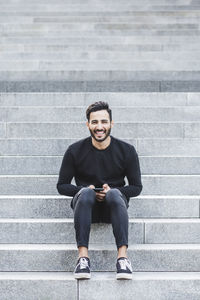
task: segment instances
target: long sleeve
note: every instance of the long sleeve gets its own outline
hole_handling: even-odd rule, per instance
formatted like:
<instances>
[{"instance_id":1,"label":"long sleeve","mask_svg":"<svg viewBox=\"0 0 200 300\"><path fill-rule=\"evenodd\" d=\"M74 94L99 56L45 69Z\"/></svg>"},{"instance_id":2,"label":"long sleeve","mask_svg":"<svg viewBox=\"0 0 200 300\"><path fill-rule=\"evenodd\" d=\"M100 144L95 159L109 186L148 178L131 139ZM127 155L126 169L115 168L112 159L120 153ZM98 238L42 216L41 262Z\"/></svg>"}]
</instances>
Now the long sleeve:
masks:
<instances>
[{"instance_id":1,"label":"long sleeve","mask_svg":"<svg viewBox=\"0 0 200 300\"><path fill-rule=\"evenodd\" d=\"M70 150L70 146L65 153L64 157L63 158L59 174L59 180L58 178L57 188L58 192L62 195L70 196L74 196L82 187L83 186L76 186L72 184L71 185L72 178L73 178L75 174L75 170L74 166L73 157Z\"/></svg>"},{"instance_id":2,"label":"long sleeve","mask_svg":"<svg viewBox=\"0 0 200 300\"><path fill-rule=\"evenodd\" d=\"M139 196L138 195L141 193L142 189L141 175L139 161L137 153L133 147L131 147L127 161L126 168L126 176L128 180L128 183L129 185L122 187L117 187L127 198Z\"/></svg>"}]
</instances>

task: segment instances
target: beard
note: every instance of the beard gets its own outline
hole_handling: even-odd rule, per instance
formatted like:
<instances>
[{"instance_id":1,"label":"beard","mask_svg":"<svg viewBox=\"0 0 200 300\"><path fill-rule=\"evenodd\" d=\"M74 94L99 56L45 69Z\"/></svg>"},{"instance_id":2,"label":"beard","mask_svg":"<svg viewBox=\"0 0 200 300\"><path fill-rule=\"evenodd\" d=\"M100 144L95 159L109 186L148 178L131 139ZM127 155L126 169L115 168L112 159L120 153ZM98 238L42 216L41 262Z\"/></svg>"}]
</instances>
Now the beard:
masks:
<instances>
[{"instance_id":1,"label":"beard","mask_svg":"<svg viewBox=\"0 0 200 300\"><path fill-rule=\"evenodd\" d=\"M95 133L99 131L100 130L95 130L93 131L89 129L92 137L96 140L94 141L101 142L102 142L106 140L108 136L110 136L111 131L111 127L107 130L103 130L103 131L105 134L105 136L101 138L102 137L98 138L95 136ZM101 129L100 131L102 131Z\"/></svg>"}]
</instances>

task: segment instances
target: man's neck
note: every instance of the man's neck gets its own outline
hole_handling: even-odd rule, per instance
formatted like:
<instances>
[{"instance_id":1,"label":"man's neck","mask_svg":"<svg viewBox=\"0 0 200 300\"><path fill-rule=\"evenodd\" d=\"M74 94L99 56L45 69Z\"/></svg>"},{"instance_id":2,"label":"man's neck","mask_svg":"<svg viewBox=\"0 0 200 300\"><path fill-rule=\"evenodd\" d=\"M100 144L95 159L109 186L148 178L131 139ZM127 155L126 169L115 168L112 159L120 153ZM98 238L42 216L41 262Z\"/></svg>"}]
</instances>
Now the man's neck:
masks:
<instances>
[{"instance_id":1,"label":"man's neck","mask_svg":"<svg viewBox=\"0 0 200 300\"><path fill-rule=\"evenodd\" d=\"M110 145L111 141L111 137L109 135L106 140L102 142L97 142L92 136L92 143L94 147L100 150L104 150L105 149Z\"/></svg>"}]
</instances>

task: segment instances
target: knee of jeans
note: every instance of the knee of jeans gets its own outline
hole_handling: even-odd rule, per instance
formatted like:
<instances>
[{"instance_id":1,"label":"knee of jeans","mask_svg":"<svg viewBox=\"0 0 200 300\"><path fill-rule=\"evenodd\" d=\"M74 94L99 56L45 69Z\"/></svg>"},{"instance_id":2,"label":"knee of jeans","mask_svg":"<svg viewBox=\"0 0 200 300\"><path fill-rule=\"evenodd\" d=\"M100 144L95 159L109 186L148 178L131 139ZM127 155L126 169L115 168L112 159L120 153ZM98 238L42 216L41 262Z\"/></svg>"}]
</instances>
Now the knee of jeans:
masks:
<instances>
[{"instance_id":1,"label":"knee of jeans","mask_svg":"<svg viewBox=\"0 0 200 300\"><path fill-rule=\"evenodd\" d=\"M88 188L83 188L80 192L79 199L78 197L78 202L82 204L87 205L93 204L95 200L96 194L92 189Z\"/></svg>"},{"instance_id":2,"label":"knee of jeans","mask_svg":"<svg viewBox=\"0 0 200 300\"><path fill-rule=\"evenodd\" d=\"M122 194L121 193L118 189L110 189L106 194L106 199L107 203L111 204L109 205L120 203L121 201L121 197L118 197Z\"/></svg>"}]
</instances>

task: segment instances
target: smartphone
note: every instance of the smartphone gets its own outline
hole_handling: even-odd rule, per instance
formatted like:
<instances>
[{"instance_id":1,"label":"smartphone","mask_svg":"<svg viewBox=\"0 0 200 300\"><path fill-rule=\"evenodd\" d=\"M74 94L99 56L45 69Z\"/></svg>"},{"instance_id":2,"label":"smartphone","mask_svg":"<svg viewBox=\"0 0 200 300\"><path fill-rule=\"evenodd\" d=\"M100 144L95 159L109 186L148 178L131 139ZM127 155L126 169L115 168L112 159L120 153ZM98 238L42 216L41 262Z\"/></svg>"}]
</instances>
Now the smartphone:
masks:
<instances>
[{"instance_id":1,"label":"smartphone","mask_svg":"<svg viewBox=\"0 0 200 300\"><path fill-rule=\"evenodd\" d=\"M104 190L104 188L95 188L93 189L95 192L99 192Z\"/></svg>"}]
</instances>

